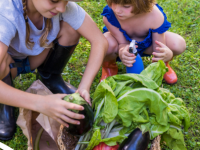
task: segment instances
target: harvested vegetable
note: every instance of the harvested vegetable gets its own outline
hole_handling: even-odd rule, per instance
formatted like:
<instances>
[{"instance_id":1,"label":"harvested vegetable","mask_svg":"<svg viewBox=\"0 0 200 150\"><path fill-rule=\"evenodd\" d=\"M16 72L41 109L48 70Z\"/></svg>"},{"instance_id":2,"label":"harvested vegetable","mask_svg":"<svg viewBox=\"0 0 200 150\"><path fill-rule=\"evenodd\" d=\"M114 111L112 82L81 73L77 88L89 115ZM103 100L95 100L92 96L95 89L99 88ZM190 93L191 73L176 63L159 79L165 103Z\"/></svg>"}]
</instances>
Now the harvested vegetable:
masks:
<instances>
[{"instance_id":1,"label":"harvested vegetable","mask_svg":"<svg viewBox=\"0 0 200 150\"><path fill-rule=\"evenodd\" d=\"M93 150L118 150L119 144L118 144L114 146L109 146L102 142L101 143L93 148Z\"/></svg>"},{"instance_id":2,"label":"harvested vegetable","mask_svg":"<svg viewBox=\"0 0 200 150\"><path fill-rule=\"evenodd\" d=\"M149 141L150 141L150 137L148 132L147 132L143 134L142 135L142 131L141 130L137 128L137 129L134 130L128 137L128 138L123 141L118 150L147 150Z\"/></svg>"},{"instance_id":3,"label":"harvested vegetable","mask_svg":"<svg viewBox=\"0 0 200 150\"><path fill-rule=\"evenodd\" d=\"M182 127L186 133L190 125L190 117L187 109L182 99L176 97L166 89L160 88L164 74L168 71L163 61L159 60L158 62L150 64L141 74L122 74L109 77L101 82L97 87L94 94L92 105L95 113L94 124L91 130L79 139L78 145L76 146L75 150L91 150L100 143L103 142L109 146L113 146L124 143L123 142L131 132L138 128L140 129L142 134L149 133L151 141L160 134L162 139L170 149L177 150L186 150L185 146ZM142 143L146 146L146 140Z\"/></svg>"},{"instance_id":4,"label":"harvested vegetable","mask_svg":"<svg viewBox=\"0 0 200 150\"><path fill-rule=\"evenodd\" d=\"M69 124L69 128L67 128L67 131L71 134L76 136L80 136L84 134L89 131L92 127L94 119L94 114L92 108L79 94L80 93L73 93L75 94L68 95L65 97L64 98L65 101L73 103L80 105L82 105L84 108L84 110L80 111L74 110L70 110L72 111L79 114L82 114L86 117L83 119L78 120L80 121L80 125Z\"/></svg>"}]
</instances>

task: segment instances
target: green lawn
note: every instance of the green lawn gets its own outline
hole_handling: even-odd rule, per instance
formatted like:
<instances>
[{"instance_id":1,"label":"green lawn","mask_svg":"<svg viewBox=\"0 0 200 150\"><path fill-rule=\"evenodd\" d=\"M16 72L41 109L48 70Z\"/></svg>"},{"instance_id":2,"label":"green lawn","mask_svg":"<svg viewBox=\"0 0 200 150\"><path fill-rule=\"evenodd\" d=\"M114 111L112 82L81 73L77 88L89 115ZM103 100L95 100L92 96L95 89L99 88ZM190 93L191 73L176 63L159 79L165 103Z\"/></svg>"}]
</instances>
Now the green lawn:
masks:
<instances>
[{"instance_id":1,"label":"green lawn","mask_svg":"<svg viewBox=\"0 0 200 150\"><path fill-rule=\"evenodd\" d=\"M170 63L176 72L178 76L178 83L172 86L163 83L162 87L169 89L175 96L183 99L190 113L191 117L191 126L188 132L184 133L186 145L188 150L199 150L200 144L200 120L199 122L200 114L200 59L200 52L199 48L200 40L200 4L198 0L161 0L157 2L163 7L163 8L167 15L168 19L172 24L172 29L171 27L169 31L177 33L181 35L185 38L187 45L187 49L182 55L177 57ZM80 43L65 69L63 77L66 81L70 81L71 84L77 87L81 80L82 74L84 72L88 58L90 49L90 43L83 38L81 38ZM83 2L78 2L91 16L101 30L103 27L102 16L100 15L104 6L106 5L105 0L101 0L98 2L95 1L89 2L91 0L86 0ZM0 141L13 148L16 150L23 150L27 149L27 139L23 134L20 128L18 126L15 136L12 140L6 142ZM25 90L34 82L36 78L36 74L28 74L26 75L22 75L15 79L15 85L17 89ZM92 85L91 90L91 97L99 81L101 74L101 69L95 79ZM119 73L125 73L125 67L119 62ZM143 58L145 65L146 66L151 63L150 58ZM16 109L16 118L19 111ZM163 147L164 150L168 148Z\"/></svg>"}]
</instances>

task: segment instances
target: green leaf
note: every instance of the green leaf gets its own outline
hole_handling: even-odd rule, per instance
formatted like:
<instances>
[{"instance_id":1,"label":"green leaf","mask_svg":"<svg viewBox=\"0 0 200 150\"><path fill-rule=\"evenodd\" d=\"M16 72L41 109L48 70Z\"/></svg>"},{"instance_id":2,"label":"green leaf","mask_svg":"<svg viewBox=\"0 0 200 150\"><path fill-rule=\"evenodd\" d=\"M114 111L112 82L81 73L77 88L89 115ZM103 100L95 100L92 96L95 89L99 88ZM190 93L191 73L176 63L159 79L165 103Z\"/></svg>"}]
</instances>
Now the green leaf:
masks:
<instances>
[{"instance_id":1,"label":"green leaf","mask_svg":"<svg viewBox=\"0 0 200 150\"><path fill-rule=\"evenodd\" d=\"M100 129L96 129L98 130L94 130L96 131L94 132L90 141L86 149L87 150L92 150L95 146L99 144L101 140L101 134Z\"/></svg>"},{"instance_id":2,"label":"green leaf","mask_svg":"<svg viewBox=\"0 0 200 150\"><path fill-rule=\"evenodd\" d=\"M180 131L182 130L178 130L173 128L169 128L169 130L162 135L162 141L165 141L167 146L172 149L175 150L186 150L185 144L182 132Z\"/></svg>"},{"instance_id":3,"label":"green leaf","mask_svg":"<svg viewBox=\"0 0 200 150\"><path fill-rule=\"evenodd\" d=\"M141 75L143 75L151 79L156 82L158 86L161 86L164 74L168 71L168 69L165 64L162 60L157 61L159 62L152 63L146 68L141 73Z\"/></svg>"}]
</instances>

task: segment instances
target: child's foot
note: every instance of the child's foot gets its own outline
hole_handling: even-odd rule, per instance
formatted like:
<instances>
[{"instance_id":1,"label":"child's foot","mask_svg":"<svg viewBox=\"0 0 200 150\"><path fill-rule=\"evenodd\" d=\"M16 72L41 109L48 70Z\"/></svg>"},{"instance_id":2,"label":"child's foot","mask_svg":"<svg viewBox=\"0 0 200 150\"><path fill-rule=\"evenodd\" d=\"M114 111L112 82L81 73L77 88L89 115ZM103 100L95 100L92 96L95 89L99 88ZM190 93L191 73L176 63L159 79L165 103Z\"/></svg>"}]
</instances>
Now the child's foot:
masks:
<instances>
[{"instance_id":1,"label":"child's foot","mask_svg":"<svg viewBox=\"0 0 200 150\"><path fill-rule=\"evenodd\" d=\"M101 82L105 79L110 76L116 75L118 72L118 67L116 63L116 60L112 61L106 62L103 62L102 67L102 75L100 81Z\"/></svg>"},{"instance_id":2,"label":"child's foot","mask_svg":"<svg viewBox=\"0 0 200 150\"><path fill-rule=\"evenodd\" d=\"M169 65L167 61L166 63L167 68L168 66L168 72L165 73L164 78L164 79L166 83L171 85L177 83L177 79L178 81L177 76L176 74L173 70Z\"/></svg>"}]
</instances>

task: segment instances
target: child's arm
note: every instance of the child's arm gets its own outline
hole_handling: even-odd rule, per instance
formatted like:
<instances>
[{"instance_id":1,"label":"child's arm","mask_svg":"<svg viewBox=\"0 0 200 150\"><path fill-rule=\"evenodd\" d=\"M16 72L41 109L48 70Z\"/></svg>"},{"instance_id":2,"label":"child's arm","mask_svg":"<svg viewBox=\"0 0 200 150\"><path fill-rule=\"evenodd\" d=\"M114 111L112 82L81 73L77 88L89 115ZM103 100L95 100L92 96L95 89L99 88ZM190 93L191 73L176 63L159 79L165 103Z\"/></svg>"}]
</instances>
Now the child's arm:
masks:
<instances>
[{"instance_id":1,"label":"child's arm","mask_svg":"<svg viewBox=\"0 0 200 150\"><path fill-rule=\"evenodd\" d=\"M8 74L10 70L9 65L12 61L12 59L8 53L7 52L8 46L7 46L3 43L0 41L0 80L1 80Z\"/></svg>"},{"instance_id":2,"label":"child's arm","mask_svg":"<svg viewBox=\"0 0 200 150\"><path fill-rule=\"evenodd\" d=\"M91 50L88 62L83 76L80 85L79 83L78 91L83 98L87 101L90 102L90 94L89 96L90 87L93 81L101 66L106 53L108 48L108 43L106 39L89 15L86 13L85 19L82 25L77 31L90 42L91 46Z\"/></svg>"},{"instance_id":3,"label":"child's arm","mask_svg":"<svg viewBox=\"0 0 200 150\"><path fill-rule=\"evenodd\" d=\"M0 80L0 103L1 103L12 106L24 108L39 112L44 114L54 119L60 123L66 126L68 126L67 122L68 123L77 124L80 122L76 120L73 119L82 119L84 115L80 115L72 112L67 109L81 110L85 109L81 106L61 100L66 94L59 94L44 96L29 93L21 91L10 86L6 84Z\"/></svg>"},{"instance_id":4,"label":"child's arm","mask_svg":"<svg viewBox=\"0 0 200 150\"><path fill-rule=\"evenodd\" d=\"M152 36L153 52L154 57L152 59L153 62L157 62L159 60L163 60L165 62L171 60L172 56L173 58L173 53L166 45L165 33L160 34L156 32L153 32ZM164 17L162 13L161 14L160 10L156 10L153 14L152 12L152 19L151 21L152 25L152 29L156 29L160 27L163 23L164 21Z\"/></svg>"},{"instance_id":5,"label":"child's arm","mask_svg":"<svg viewBox=\"0 0 200 150\"><path fill-rule=\"evenodd\" d=\"M73 120L76 119L82 119L83 115L76 114L68 110L69 109L82 110L83 108L84 107L75 104L66 102L60 99L65 96L65 94L59 95L60 94L53 95L43 96L27 93L16 89L8 85L2 81L1 80L2 79L9 73L10 69L9 70L9 65L12 60L11 56L7 53L7 51L8 47L4 44L0 42L0 103L12 106L24 108L39 112L44 114L54 119L60 123L66 126L68 126L67 122L70 123L76 124L80 121Z\"/></svg>"},{"instance_id":6,"label":"child's arm","mask_svg":"<svg viewBox=\"0 0 200 150\"><path fill-rule=\"evenodd\" d=\"M118 28L109 23L106 17L104 15L103 20L103 21L109 31L119 44L119 47L118 54L122 62L125 66L131 67L132 65L135 61L135 55L130 53L129 54L129 50L128 52L130 42L128 41L127 41L122 32L120 32Z\"/></svg>"}]
</instances>

